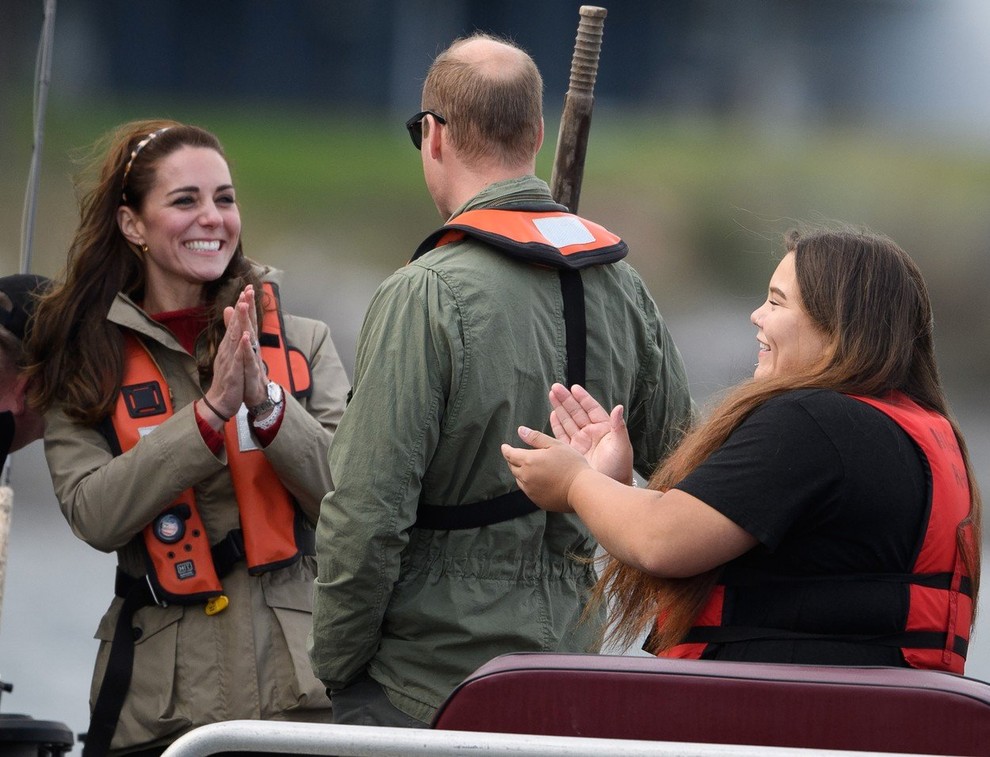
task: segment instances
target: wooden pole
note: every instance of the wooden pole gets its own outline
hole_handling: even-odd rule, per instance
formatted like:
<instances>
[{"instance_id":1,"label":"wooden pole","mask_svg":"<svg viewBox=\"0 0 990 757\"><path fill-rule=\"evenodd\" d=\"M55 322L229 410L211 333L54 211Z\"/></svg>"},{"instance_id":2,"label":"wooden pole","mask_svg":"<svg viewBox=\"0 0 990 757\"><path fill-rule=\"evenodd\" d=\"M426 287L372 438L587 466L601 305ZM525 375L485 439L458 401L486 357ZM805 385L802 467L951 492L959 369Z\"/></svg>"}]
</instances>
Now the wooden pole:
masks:
<instances>
[{"instance_id":1,"label":"wooden pole","mask_svg":"<svg viewBox=\"0 0 990 757\"><path fill-rule=\"evenodd\" d=\"M607 12L605 8L593 6L581 6L579 10L580 17L572 60L568 90L565 97L551 179L551 192L556 201L564 205L572 212L577 213L594 101L593 96L601 47L604 22Z\"/></svg>"}]
</instances>

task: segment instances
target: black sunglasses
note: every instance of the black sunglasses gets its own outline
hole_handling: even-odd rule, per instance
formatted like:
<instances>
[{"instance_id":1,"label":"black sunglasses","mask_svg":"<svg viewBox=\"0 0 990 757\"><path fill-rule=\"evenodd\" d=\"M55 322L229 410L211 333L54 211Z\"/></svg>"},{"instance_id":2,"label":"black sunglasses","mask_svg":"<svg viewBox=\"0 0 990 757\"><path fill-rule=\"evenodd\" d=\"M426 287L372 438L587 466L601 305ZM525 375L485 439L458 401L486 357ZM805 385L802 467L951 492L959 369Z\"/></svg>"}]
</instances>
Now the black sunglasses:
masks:
<instances>
[{"instance_id":1,"label":"black sunglasses","mask_svg":"<svg viewBox=\"0 0 990 757\"><path fill-rule=\"evenodd\" d=\"M447 123L445 118L434 111L429 110L425 110L416 114L406 121L405 125L410 135L412 141L417 150L421 150L423 133L423 127L422 122L427 115L433 116L438 123L443 124Z\"/></svg>"}]
</instances>

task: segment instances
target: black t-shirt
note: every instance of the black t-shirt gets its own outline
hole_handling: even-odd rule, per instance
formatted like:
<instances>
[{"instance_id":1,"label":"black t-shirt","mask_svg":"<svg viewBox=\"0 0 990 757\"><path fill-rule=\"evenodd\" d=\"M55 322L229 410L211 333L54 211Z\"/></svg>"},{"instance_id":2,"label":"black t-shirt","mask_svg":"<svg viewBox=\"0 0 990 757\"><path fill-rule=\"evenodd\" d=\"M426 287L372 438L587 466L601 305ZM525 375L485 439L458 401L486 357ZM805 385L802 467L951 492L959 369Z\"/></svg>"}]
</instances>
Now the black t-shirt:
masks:
<instances>
[{"instance_id":1,"label":"black t-shirt","mask_svg":"<svg viewBox=\"0 0 990 757\"><path fill-rule=\"evenodd\" d=\"M753 412L712 456L676 486L710 505L754 536L761 545L726 565L722 573L727 585L722 622L738 626L788 629L806 633L887 634L902 630L907 613L908 587L897 582L863 581L862 577L909 573L920 547L929 504L927 466L911 438L884 413L863 402L829 390L799 390L776 397ZM833 641L774 640L712 645L704 656L770 661L845 664L904 664L897 648ZM807 578L830 579L809 585Z\"/></svg>"},{"instance_id":2,"label":"black t-shirt","mask_svg":"<svg viewBox=\"0 0 990 757\"><path fill-rule=\"evenodd\" d=\"M14 421L12 413L8 411L0 413L0 470L1 472L13 442L15 428Z\"/></svg>"}]
</instances>

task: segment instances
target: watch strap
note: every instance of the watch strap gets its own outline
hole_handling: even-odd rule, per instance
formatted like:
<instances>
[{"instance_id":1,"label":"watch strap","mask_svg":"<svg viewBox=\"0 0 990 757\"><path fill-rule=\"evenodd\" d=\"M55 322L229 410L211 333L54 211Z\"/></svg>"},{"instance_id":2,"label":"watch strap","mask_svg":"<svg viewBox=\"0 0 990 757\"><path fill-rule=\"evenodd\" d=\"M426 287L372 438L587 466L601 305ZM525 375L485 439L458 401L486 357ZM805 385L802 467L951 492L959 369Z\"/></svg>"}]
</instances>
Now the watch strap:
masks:
<instances>
[{"instance_id":1,"label":"watch strap","mask_svg":"<svg viewBox=\"0 0 990 757\"><path fill-rule=\"evenodd\" d=\"M261 403L247 408L249 417L253 419L259 415L266 413L276 407L277 404L284 402L284 390L275 382L269 381L266 388L267 396ZM274 400L273 395L279 397L278 401Z\"/></svg>"},{"instance_id":2,"label":"watch strap","mask_svg":"<svg viewBox=\"0 0 990 757\"><path fill-rule=\"evenodd\" d=\"M285 404L284 399L272 404L272 411L264 418L251 417L251 423L254 428L261 430L266 430L274 426L281 418Z\"/></svg>"}]
</instances>

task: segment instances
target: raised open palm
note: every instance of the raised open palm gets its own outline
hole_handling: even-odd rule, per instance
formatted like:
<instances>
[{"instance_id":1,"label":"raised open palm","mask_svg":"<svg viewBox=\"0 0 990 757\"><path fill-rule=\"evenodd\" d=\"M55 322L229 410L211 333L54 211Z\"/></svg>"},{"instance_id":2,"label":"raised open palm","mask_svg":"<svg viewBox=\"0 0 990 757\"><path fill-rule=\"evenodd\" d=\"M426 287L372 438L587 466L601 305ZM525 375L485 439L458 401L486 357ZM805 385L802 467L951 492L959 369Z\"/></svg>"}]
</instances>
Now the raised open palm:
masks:
<instances>
[{"instance_id":1,"label":"raised open palm","mask_svg":"<svg viewBox=\"0 0 990 757\"><path fill-rule=\"evenodd\" d=\"M556 382L551 388L549 395L552 408L550 423L555 437L582 454L592 468L624 483L632 483L633 452L624 420L622 405L618 405L609 413L582 386L575 384L570 390Z\"/></svg>"}]
</instances>

